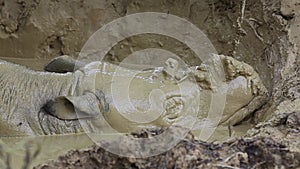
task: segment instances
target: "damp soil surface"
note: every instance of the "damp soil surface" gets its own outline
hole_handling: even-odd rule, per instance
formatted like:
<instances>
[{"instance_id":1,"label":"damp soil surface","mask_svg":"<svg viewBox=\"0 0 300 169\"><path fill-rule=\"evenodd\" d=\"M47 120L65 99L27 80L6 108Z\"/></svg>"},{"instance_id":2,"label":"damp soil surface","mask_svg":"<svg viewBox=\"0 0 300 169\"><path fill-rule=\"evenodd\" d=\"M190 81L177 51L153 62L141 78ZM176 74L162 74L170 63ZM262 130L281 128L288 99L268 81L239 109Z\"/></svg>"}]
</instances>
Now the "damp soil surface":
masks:
<instances>
[{"instance_id":1,"label":"damp soil surface","mask_svg":"<svg viewBox=\"0 0 300 169\"><path fill-rule=\"evenodd\" d=\"M128 168L136 169L157 168L204 168L202 169L213 168L219 169L223 168L236 169L240 168L249 169L255 168L260 169L287 168L300 168L300 154L298 153L292 152L285 146L276 142L272 138L236 139L219 144L203 142L198 140L195 140L191 134L188 134L186 138L181 141L174 147L170 150L164 153L159 155L141 159L133 158L121 157L106 151L102 148L97 146L93 146L87 150L77 150L71 151L66 155L59 157L57 160L34 167L37 169L59 169L68 168L72 169L87 168L101 168L105 169ZM150 137L154 132L144 131L134 135L134 137ZM116 146L121 143L115 142Z\"/></svg>"}]
</instances>

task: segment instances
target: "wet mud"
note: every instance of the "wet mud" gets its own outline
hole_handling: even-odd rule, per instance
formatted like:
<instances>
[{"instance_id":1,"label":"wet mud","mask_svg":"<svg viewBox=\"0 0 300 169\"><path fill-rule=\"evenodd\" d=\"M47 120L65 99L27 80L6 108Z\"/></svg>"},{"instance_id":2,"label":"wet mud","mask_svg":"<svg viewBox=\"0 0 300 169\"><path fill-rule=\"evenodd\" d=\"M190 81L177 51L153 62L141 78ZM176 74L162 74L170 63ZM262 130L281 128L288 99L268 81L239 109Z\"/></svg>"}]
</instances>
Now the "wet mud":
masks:
<instances>
[{"instance_id":1,"label":"wet mud","mask_svg":"<svg viewBox=\"0 0 300 169\"><path fill-rule=\"evenodd\" d=\"M22 168L22 167L26 166L30 168L51 159L55 159L69 151L76 149L84 149L93 146L94 142L85 134L71 134L73 135L47 136L35 136L13 137L1 137L0 144L0 160L1 158L0 169L5 168L9 166L14 169Z\"/></svg>"},{"instance_id":2,"label":"wet mud","mask_svg":"<svg viewBox=\"0 0 300 169\"><path fill-rule=\"evenodd\" d=\"M162 154L155 156L141 159L132 157L131 158L121 157L106 151L102 148L95 146L87 150L78 150L70 151L67 155L59 157L57 160L34 167L37 169L68 168L73 169L78 168L101 168L105 169L112 168L162 168L212 168L216 169L223 168L243 168L248 169L253 168L262 169L285 168L297 168L300 166L299 153L292 152L286 147L269 138L243 139L227 141L221 144L209 143L193 139L193 135L189 134L187 137L170 150ZM132 140L135 138L145 138L158 134L153 131L144 131L133 135ZM127 144L132 146L133 149L135 145L129 141ZM115 146L119 146L120 142L114 142Z\"/></svg>"},{"instance_id":3,"label":"wet mud","mask_svg":"<svg viewBox=\"0 0 300 169\"><path fill-rule=\"evenodd\" d=\"M84 168L88 167L117 168L253 168L299 168L300 138L300 75L300 49L300 3L296 0L285 1L281 0L248 0L244 1L222 0L196 0L192 1L178 0L147 0L143 1L133 0L115 0L101 1L87 0L75 2L49 1L16 1L0 0L0 59L28 66L35 70L43 70L43 66L52 58L65 54L76 58L82 46L89 36L103 25L119 17L138 12L152 11L170 13L187 19L201 29L208 37L219 53L249 64L257 72L268 92L267 101L259 107L240 124L233 126L219 127L209 141L218 141L218 143L203 142L195 139L190 135L171 150L163 154L145 159L123 158L107 152L100 147L94 146L86 150L77 150L91 146L90 142L82 138L77 142L75 146L69 145L70 141L58 141L61 139L43 138L41 142L42 147L37 158L31 162L26 161L26 142L15 138L0 138L6 147L13 147L17 145L23 148L13 148L7 151L1 148L0 157L2 167L8 164L16 168L28 163L30 167L40 164L37 168ZM117 64L133 52L151 47L166 49L176 54L189 65L193 66L200 65L201 61L186 45L169 37L150 34L146 34L127 38L112 48L106 56L104 60ZM38 143L40 138L31 138L33 143ZM73 140L74 136L66 136L67 140ZM34 154L37 148L33 148L29 150ZM25 162L13 163L11 159ZM67 154L58 158L69 150L73 150ZM237 136L240 139L227 140ZM13 155L9 156L3 152L8 152ZM45 161L54 160L45 165ZM18 156L13 154L23 154Z\"/></svg>"}]
</instances>

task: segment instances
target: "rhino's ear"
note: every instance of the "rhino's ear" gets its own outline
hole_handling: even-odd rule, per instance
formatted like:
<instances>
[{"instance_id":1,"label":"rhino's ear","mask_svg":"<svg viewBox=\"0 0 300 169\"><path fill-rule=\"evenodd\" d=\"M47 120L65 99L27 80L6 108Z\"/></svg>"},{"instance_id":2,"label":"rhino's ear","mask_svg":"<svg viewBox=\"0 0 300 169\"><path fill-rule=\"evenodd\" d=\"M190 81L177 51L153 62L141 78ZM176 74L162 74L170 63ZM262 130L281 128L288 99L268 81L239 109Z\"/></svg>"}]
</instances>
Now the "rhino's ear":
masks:
<instances>
[{"instance_id":1,"label":"rhino's ear","mask_svg":"<svg viewBox=\"0 0 300 169\"><path fill-rule=\"evenodd\" d=\"M84 66L85 64L76 60L69 56L65 55L61 56L60 56L53 59L46 65L44 66L44 70L49 72L62 73L73 72L78 69Z\"/></svg>"},{"instance_id":2,"label":"rhino's ear","mask_svg":"<svg viewBox=\"0 0 300 169\"><path fill-rule=\"evenodd\" d=\"M86 92L84 95L80 96L62 96L58 97L53 100L50 101L43 107L46 112L60 119L65 120L73 120L87 118L95 117L104 111L106 111L108 106L106 102L100 99L99 98L96 94L90 92Z\"/></svg>"}]
</instances>

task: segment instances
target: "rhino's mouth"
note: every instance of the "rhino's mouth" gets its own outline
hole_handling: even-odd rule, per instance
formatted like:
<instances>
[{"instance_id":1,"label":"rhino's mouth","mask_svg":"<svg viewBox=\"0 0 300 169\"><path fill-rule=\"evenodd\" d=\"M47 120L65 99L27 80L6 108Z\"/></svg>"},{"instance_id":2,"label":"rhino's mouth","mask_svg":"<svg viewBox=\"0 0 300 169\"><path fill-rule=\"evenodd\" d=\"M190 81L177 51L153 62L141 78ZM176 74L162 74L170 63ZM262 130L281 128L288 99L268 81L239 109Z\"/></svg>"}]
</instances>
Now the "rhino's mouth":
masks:
<instances>
[{"instance_id":1,"label":"rhino's mouth","mask_svg":"<svg viewBox=\"0 0 300 169\"><path fill-rule=\"evenodd\" d=\"M175 96L167 97L166 101L164 103L164 108L166 112L165 116L165 120L166 120L170 122L174 122L183 112L184 106L184 102L183 98L179 95L180 96Z\"/></svg>"}]
</instances>

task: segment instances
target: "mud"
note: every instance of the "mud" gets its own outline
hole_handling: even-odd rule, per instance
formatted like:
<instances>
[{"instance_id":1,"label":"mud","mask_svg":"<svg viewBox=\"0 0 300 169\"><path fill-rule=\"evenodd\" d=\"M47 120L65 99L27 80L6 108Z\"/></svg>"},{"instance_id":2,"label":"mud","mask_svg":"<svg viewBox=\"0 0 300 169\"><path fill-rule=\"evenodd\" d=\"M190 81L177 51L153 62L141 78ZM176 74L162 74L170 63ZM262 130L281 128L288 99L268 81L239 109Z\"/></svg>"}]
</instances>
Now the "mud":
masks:
<instances>
[{"instance_id":1,"label":"mud","mask_svg":"<svg viewBox=\"0 0 300 169\"><path fill-rule=\"evenodd\" d=\"M190 133L187 137L170 150L162 154L147 158L139 159L132 157L131 158L121 157L110 153L99 147L95 146L87 150L77 150L69 152L67 155L59 157L57 160L49 162L48 164L42 164L34 168L43 169L82 168L131 168L180 168L199 168L203 169L210 168L243 168L247 169L254 168L260 169L287 168L296 168L300 166L300 154L291 152L284 146L269 138L243 139L227 141L221 144L208 143L195 140ZM146 131L134 135L132 138L146 138L154 135L160 132ZM127 144L134 148L135 145L129 141ZM115 146L119 146L120 142L114 142Z\"/></svg>"},{"instance_id":2,"label":"mud","mask_svg":"<svg viewBox=\"0 0 300 169\"><path fill-rule=\"evenodd\" d=\"M0 60L3 60L17 64L25 66L33 70L39 71L43 71L44 69L44 65L48 63L51 60L49 59L33 58L22 58L6 57L0 57Z\"/></svg>"},{"instance_id":3,"label":"mud","mask_svg":"<svg viewBox=\"0 0 300 169\"><path fill-rule=\"evenodd\" d=\"M300 44L299 37L299 24L300 13L299 11L300 7L298 1L288 1L290 2L281 1L280 15L284 19L283 22L287 24L286 31L287 33L286 38L280 40L285 43L284 48L281 48L282 68L277 70L281 77L279 81L274 84L272 96L268 104L257 112L258 118L264 119L264 122L260 123L246 133L248 137L262 136L275 138L277 141L286 145L293 151L299 152L300 148L299 137L300 139L299 130L299 114L300 102L299 98L300 88L300 76L299 68L300 64L299 59L299 48Z\"/></svg>"},{"instance_id":4,"label":"mud","mask_svg":"<svg viewBox=\"0 0 300 169\"><path fill-rule=\"evenodd\" d=\"M300 20L300 5L298 0L285 1L281 0L248 0L244 1L222 0L193 0L189 1L181 0L146 0L142 1L134 0L110 0L106 1L86 0L76 2L48 1L18 1L0 0L0 54L4 59L30 66L37 70L41 70L42 66L34 66L33 61L43 59L47 60L62 54L70 55L76 58L82 46L91 34L105 24L119 17L138 12L152 11L170 13L188 19L203 31L209 38L220 54L231 56L250 65L257 71L269 93L267 103L260 107L256 108L254 116L249 116L247 121L242 123L241 130L234 131L239 125L230 128L224 127L217 130L216 138L221 138L227 139L233 136L232 133L236 133L240 136L246 135L250 139L242 139L216 144L187 139L165 154L147 159L129 159L115 156L98 147L94 147L88 150L75 150L53 162L46 164L43 168L63 168L67 166L78 168L85 166L98 166L126 168L174 168L198 166L204 168L231 168L235 167L244 168L273 168L277 167L294 168L299 167L300 138L299 119L300 102L299 98L300 94L300 56L300 34L299 30ZM119 63L132 52L150 47L166 49L178 55L189 65L200 65L201 61L183 44L175 39L157 35L147 34L127 38L114 47L107 55L105 59L110 62ZM48 155L52 159L57 157ZM33 60L20 60L16 58ZM186 162L187 159L194 162ZM212 141L216 140L212 137Z\"/></svg>"},{"instance_id":5,"label":"mud","mask_svg":"<svg viewBox=\"0 0 300 169\"><path fill-rule=\"evenodd\" d=\"M33 136L19 137L2 137L0 141L0 169L5 168L7 163L7 158L9 158L10 167L14 169L19 169L27 164L29 168L49 160L58 158L61 154L65 154L69 151L76 149L83 149L91 146L95 143L85 134L71 134L73 135L47 136L39 136L31 137ZM28 159L26 162L26 157Z\"/></svg>"}]
</instances>

